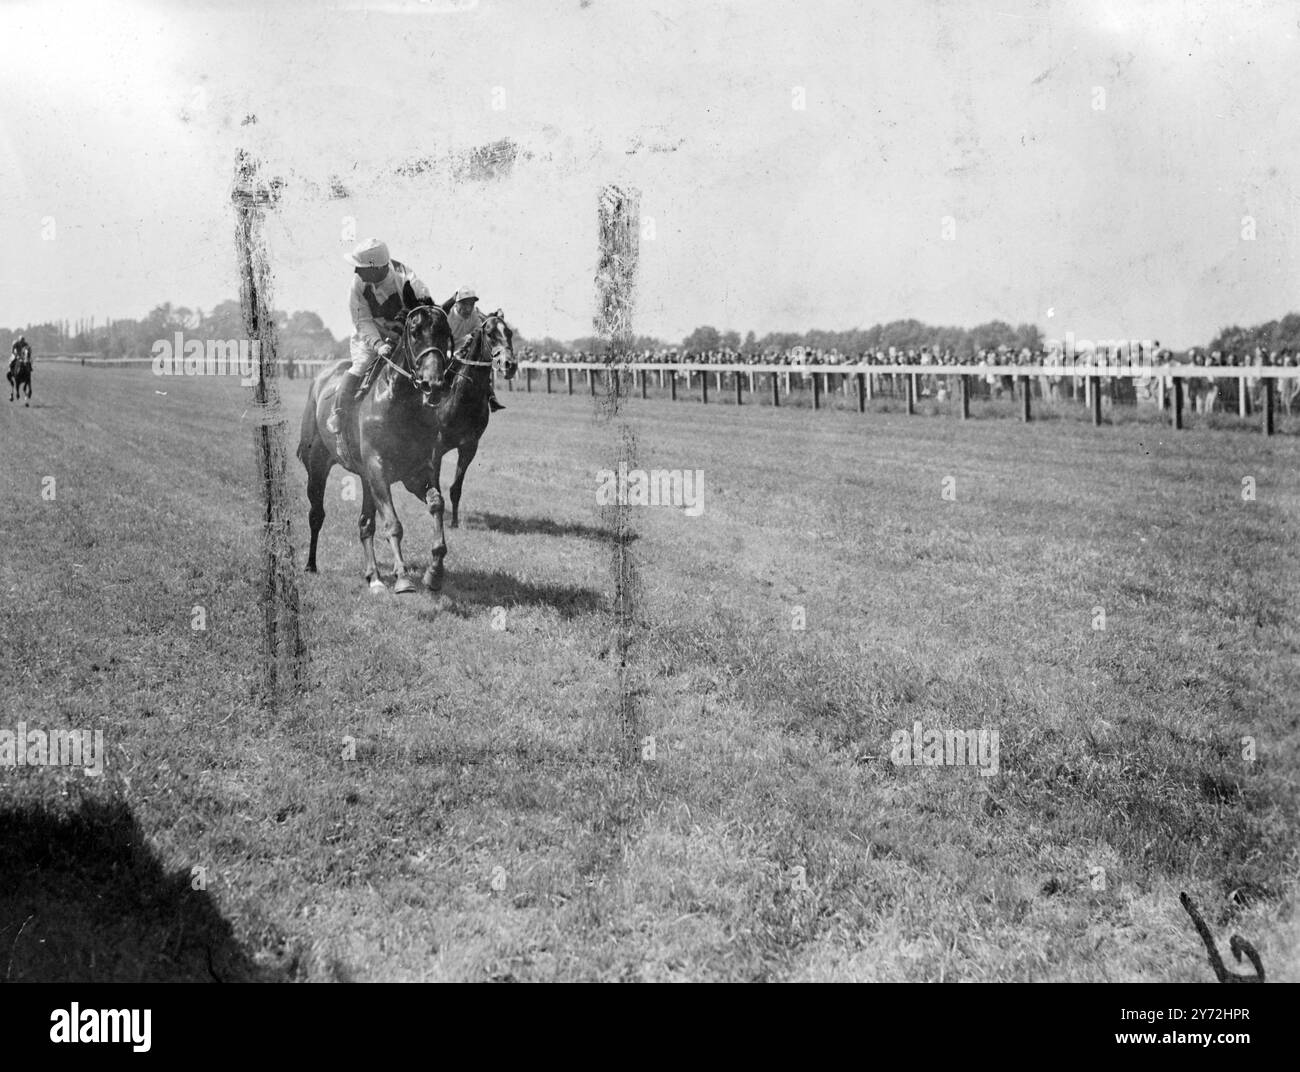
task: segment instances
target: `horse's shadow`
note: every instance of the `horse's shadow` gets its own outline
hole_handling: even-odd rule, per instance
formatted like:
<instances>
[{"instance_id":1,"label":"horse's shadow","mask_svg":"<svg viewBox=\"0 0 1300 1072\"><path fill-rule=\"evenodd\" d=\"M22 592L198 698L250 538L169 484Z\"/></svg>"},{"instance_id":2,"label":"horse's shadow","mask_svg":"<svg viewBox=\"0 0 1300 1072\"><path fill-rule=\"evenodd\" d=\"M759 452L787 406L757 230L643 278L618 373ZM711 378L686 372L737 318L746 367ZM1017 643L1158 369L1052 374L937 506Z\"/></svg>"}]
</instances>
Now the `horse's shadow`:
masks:
<instances>
[{"instance_id":1,"label":"horse's shadow","mask_svg":"<svg viewBox=\"0 0 1300 1072\"><path fill-rule=\"evenodd\" d=\"M543 517L518 517L487 512L477 513L466 517L462 524L463 528L470 530L488 530L513 535L541 535L563 537L573 536L595 540L608 539L611 535L609 531L600 527L577 522L559 522Z\"/></svg>"},{"instance_id":2,"label":"horse's shadow","mask_svg":"<svg viewBox=\"0 0 1300 1072\"><path fill-rule=\"evenodd\" d=\"M258 981L264 976L236 942L229 926L206 891L192 889L191 875L183 871L167 874L125 803L84 801L75 813L56 815L36 806L0 809L0 981L57 982L179 982Z\"/></svg>"},{"instance_id":3,"label":"horse's shadow","mask_svg":"<svg viewBox=\"0 0 1300 1072\"><path fill-rule=\"evenodd\" d=\"M450 599L449 610L465 618L483 608L522 606L544 606L555 609L565 620L601 612L607 608L604 595L595 589L558 584L533 584L501 571L448 568L445 592Z\"/></svg>"}]
</instances>

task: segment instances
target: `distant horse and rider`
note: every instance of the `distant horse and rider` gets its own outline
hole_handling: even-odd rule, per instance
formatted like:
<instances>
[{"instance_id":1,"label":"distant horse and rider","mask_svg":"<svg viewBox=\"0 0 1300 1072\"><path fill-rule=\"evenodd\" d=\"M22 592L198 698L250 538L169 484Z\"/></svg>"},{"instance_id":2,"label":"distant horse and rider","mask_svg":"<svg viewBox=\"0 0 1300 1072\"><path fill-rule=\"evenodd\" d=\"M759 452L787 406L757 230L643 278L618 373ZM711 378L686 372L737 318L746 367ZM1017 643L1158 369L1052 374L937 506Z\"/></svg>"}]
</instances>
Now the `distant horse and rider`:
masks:
<instances>
[{"instance_id":1,"label":"distant horse and rider","mask_svg":"<svg viewBox=\"0 0 1300 1072\"><path fill-rule=\"evenodd\" d=\"M32 393L32 356L30 346L21 334L14 342L11 348L11 354L8 364L6 377L11 389L10 402L15 401L24 390L26 395L25 406L29 406Z\"/></svg>"},{"instance_id":2,"label":"distant horse and rider","mask_svg":"<svg viewBox=\"0 0 1300 1072\"><path fill-rule=\"evenodd\" d=\"M316 573L318 537L325 518L324 498L329 471L336 463L361 477L362 497L359 530L366 579L373 592L385 591L374 554L375 516L379 512L394 556L395 594L415 591L400 549L403 530L392 501L391 486L398 481L425 503L435 523L435 540L422 583L433 592L442 587L447 549L443 526L444 501L440 485L441 462L446 453L457 450L456 476L451 487L452 528L458 527L458 510L465 477L494 408L493 373L499 367L508 380L516 374L512 332L501 310L485 315L473 308L478 296L465 287L441 306L434 304L426 288L408 268L390 259L384 243L369 239L347 256L356 270L352 306L355 330L350 358L322 371L312 382L303 416L297 455L307 469L310 537L307 571Z\"/></svg>"}]
</instances>

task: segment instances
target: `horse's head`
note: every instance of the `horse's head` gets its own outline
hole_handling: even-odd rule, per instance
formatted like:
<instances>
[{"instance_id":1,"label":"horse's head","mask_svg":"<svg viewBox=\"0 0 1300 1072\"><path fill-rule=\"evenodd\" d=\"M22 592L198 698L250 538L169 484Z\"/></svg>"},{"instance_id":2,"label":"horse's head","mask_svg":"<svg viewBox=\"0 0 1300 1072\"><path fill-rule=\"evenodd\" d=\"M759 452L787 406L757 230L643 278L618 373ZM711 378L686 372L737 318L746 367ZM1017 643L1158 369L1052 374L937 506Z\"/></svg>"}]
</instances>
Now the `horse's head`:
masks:
<instances>
[{"instance_id":1,"label":"horse's head","mask_svg":"<svg viewBox=\"0 0 1300 1072\"><path fill-rule=\"evenodd\" d=\"M400 347L414 384L427 398L432 390L442 382L454 347L452 332L446 314L436 306L419 305L407 311L403 325Z\"/></svg>"},{"instance_id":2,"label":"horse's head","mask_svg":"<svg viewBox=\"0 0 1300 1072\"><path fill-rule=\"evenodd\" d=\"M510 380L517 374L518 366L513 349L513 333L506 320L502 310L498 310L486 316L481 327L485 344L490 348L493 363L503 372L506 379Z\"/></svg>"}]
</instances>

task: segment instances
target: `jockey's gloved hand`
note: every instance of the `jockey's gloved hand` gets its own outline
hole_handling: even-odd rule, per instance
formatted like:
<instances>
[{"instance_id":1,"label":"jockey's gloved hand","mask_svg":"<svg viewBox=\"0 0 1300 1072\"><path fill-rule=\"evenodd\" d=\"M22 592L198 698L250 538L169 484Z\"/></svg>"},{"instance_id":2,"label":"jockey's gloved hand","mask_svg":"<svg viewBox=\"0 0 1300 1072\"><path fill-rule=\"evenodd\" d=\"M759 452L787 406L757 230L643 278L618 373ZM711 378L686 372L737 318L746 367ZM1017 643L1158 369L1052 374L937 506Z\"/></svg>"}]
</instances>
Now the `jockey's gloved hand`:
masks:
<instances>
[{"instance_id":1,"label":"jockey's gloved hand","mask_svg":"<svg viewBox=\"0 0 1300 1072\"><path fill-rule=\"evenodd\" d=\"M393 346L387 342L383 342L377 347L376 352L380 358L386 358L390 356L393 350Z\"/></svg>"}]
</instances>

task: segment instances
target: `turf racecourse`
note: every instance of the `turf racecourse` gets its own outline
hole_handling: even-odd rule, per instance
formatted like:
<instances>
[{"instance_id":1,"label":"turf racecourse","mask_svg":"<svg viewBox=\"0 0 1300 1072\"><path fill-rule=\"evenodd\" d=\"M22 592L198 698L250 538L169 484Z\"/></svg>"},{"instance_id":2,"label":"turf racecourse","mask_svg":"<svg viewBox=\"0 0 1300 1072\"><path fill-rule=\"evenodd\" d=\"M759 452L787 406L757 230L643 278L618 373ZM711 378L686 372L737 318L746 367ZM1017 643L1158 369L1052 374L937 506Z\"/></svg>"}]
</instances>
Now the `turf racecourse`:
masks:
<instances>
[{"instance_id":1,"label":"turf racecourse","mask_svg":"<svg viewBox=\"0 0 1300 1072\"><path fill-rule=\"evenodd\" d=\"M1238 931L1257 945L1271 980L1300 978L1296 925L1300 437L1201 427L1180 433L1137 418L1096 430L1081 419L955 419L631 400L625 409L638 466L705 470L704 511L633 509L638 626L631 677L656 759L624 770L616 763L618 688L611 636L612 549L594 493L597 469L613 466L620 435L585 397L506 394L467 481L461 530L450 530L446 597L370 595L362 581L355 512L334 470L317 576L301 577L311 688L297 708L274 714L258 705L258 511L248 393L233 381L156 379L144 371L39 367L33 408L0 407L4 550L0 566L0 726L103 728L110 760L101 778L59 768L0 768L0 973L20 979L507 979L1208 980L1211 972L1177 895L1187 889L1221 938ZM891 735L919 722L927 729L998 729L999 772L890 763ZM411 563L426 564L432 525L418 502L397 492ZM306 531L305 476L290 456L299 569ZM294 446L305 382L283 383Z\"/></svg>"}]
</instances>

